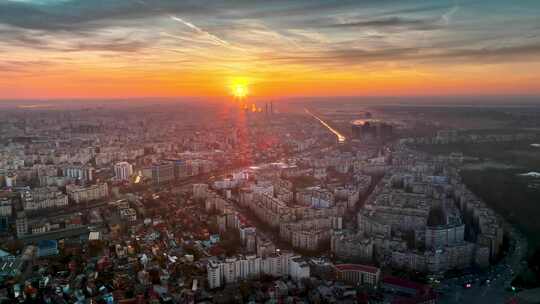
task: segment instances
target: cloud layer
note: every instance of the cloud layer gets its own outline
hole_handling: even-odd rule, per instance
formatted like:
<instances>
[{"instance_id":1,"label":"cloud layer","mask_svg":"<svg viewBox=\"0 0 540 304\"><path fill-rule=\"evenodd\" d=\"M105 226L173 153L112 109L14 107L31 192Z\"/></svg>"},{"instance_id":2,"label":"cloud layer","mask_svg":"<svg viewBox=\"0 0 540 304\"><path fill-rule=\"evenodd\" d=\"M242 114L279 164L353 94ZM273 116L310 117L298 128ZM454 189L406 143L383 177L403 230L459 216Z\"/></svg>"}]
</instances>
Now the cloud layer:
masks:
<instances>
[{"instance_id":1,"label":"cloud layer","mask_svg":"<svg viewBox=\"0 0 540 304\"><path fill-rule=\"evenodd\" d=\"M303 94L307 85L331 83L326 90L331 93L339 90L338 84L342 83L347 94L364 92L367 88L357 82L390 78L397 91L402 87L414 89L416 84L404 80L398 84L398 78L408 73L412 75L430 75L439 81L449 79L458 87L457 70L475 76L477 88L485 89L493 82L481 81L482 69L500 72L513 72L527 83L539 79L537 72L519 70L523 65L540 66L540 3L536 1L431 1L427 4L421 0L309 1L290 1L128 0L0 0L0 72L2 76L19 75L25 83L6 80L0 81L0 88L19 96L21 92L32 95L57 93L53 82L62 79L62 75L76 75L70 79L110 81L106 93L117 94L126 88L128 81L152 84L148 94L160 94L160 87L165 95L192 95L217 94L233 77L247 77L255 84L285 82L279 77L289 77L288 83L300 83L294 94ZM29 77L45 74L50 80L51 87L33 86ZM86 84L71 88L68 95L87 88ZM261 86L261 91L268 95L275 86Z\"/></svg>"}]
</instances>

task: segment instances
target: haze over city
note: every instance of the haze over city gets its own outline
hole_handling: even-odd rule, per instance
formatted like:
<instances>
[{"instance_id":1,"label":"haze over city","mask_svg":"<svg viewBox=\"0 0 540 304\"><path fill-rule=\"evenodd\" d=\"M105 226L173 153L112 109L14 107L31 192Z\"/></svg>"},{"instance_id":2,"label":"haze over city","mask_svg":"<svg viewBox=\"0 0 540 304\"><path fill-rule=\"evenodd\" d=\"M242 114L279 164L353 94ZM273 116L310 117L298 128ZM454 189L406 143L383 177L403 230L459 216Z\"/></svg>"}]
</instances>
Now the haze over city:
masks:
<instances>
[{"instance_id":1,"label":"haze over city","mask_svg":"<svg viewBox=\"0 0 540 304\"><path fill-rule=\"evenodd\" d=\"M540 2L531 0L500 1L466 0L245 1L177 0L0 0L0 304L146 304L321 303L447 304L540 303L540 66Z\"/></svg>"}]
</instances>

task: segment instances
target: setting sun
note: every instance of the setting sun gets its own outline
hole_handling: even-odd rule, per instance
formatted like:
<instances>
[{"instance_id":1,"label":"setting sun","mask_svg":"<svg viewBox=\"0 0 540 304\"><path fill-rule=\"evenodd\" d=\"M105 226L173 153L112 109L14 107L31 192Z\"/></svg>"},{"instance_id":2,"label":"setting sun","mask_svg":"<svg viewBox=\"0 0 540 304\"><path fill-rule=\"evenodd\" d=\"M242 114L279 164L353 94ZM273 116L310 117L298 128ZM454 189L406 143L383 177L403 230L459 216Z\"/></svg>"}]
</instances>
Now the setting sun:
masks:
<instances>
[{"instance_id":1,"label":"setting sun","mask_svg":"<svg viewBox=\"0 0 540 304\"><path fill-rule=\"evenodd\" d=\"M236 98L241 99L245 98L248 94L248 90L246 85L242 84L236 84L233 86L232 93Z\"/></svg>"},{"instance_id":2,"label":"setting sun","mask_svg":"<svg viewBox=\"0 0 540 304\"><path fill-rule=\"evenodd\" d=\"M149 0L0 0L0 296L0 304L13 303L153 301L176 303L207 299L223 302L294 302L475 303L540 303L540 189L540 0L421 0L365 1L293 0L283 1ZM85 278L96 267L92 281ZM179 282L188 288L174 288Z\"/></svg>"}]
</instances>

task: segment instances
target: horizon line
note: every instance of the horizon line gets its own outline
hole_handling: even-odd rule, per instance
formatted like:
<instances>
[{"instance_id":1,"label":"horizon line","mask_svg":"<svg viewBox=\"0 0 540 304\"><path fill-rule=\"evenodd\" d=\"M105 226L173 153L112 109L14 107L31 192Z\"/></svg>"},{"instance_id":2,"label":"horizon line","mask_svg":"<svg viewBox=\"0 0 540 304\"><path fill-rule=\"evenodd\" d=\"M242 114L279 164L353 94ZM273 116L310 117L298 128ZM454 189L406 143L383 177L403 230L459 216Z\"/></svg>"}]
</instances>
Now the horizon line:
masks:
<instances>
[{"instance_id":1,"label":"horizon line","mask_svg":"<svg viewBox=\"0 0 540 304\"><path fill-rule=\"evenodd\" d=\"M453 94L439 95L435 94L429 95L323 95L311 96L307 95L303 96L275 97L254 96L246 98L255 101L267 100L278 101L283 101L304 100L309 99L318 100L331 98L338 99L351 99L355 98L362 99L370 98L375 99L409 99L413 98L424 99L430 98L441 99L458 98L456 99L467 98L524 98L529 99L540 98L540 94ZM233 100L234 97L202 96L129 96L127 97L69 97L47 98L0 98L0 103L9 102L69 102L100 101L106 102L123 101L152 101L148 99L153 99L157 101L167 101L172 102L209 100L221 101Z\"/></svg>"}]
</instances>

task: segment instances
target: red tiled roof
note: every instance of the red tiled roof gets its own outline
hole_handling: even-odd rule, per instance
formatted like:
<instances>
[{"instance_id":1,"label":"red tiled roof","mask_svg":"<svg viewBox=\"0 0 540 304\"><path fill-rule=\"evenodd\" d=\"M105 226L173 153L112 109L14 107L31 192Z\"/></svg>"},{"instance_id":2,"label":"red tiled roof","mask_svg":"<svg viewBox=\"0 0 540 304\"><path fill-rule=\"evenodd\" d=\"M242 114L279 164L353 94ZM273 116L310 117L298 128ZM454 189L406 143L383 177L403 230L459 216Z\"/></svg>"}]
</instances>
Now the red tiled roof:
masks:
<instances>
[{"instance_id":1,"label":"red tiled roof","mask_svg":"<svg viewBox=\"0 0 540 304\"><path fill-rule=\"evenodd\" d=\"M426 303L432 301L436 301L438 298L437 294L433 292L432 292L425 295L421 295L407 298L408 297L394 297L391 302L393 304L409 304Z\"/></svg>"},{"instance_id":2,"label":"red tiled roof","mask_svg":"<svg viewBox=\"0 0 540 304\"><path fill-rule=\"evenodd\" d=\"M372 273L377 273L379 270L379 268L372 266L357 264L337 264L339 265L335 265L336 270L341 271L360 271Z\"/></svg>"},{"instance_id":3,"label":"red tiled roof","mask_svg":"<svg viewBox=\"0 0 540 304\"><path fill-rule=\"evenodd\" d=\"M411 281L397 277L391 276L386 276L382 279L383 283L394 285L406 288L413 289L420 291L424 290L426 287L425 285Z\"/></svg>"}]
</instances>

